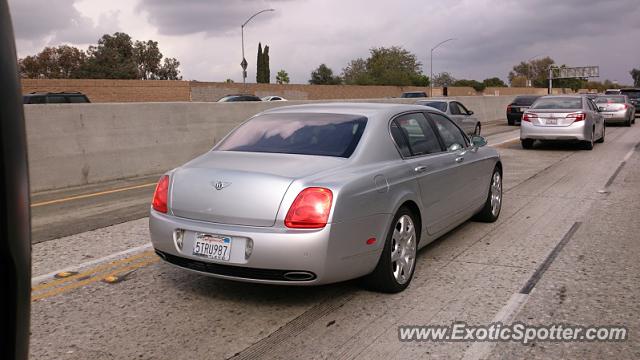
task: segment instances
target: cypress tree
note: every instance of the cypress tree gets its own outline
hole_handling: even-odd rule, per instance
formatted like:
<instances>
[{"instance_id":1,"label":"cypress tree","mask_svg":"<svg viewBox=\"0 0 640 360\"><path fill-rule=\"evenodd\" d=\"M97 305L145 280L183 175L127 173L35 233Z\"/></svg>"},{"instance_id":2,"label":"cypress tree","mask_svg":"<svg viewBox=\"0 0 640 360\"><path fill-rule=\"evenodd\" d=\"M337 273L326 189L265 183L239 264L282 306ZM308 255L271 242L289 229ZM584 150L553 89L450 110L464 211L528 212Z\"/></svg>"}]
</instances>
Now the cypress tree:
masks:
<instances>
[{"instance_id":1,"label":"cypress tree","mask_svg":"<svg viewBox=\"0 0 640 360\"><path fill-rule=\"evenodd\" d=\"M256 82L258 83L262 83L263 75L263 69L264 65L263 60L264 60L262 48L261 43L259 43L259 45L257 55L257 60L256 65L257 63L256 72Z\"/></svg>"},{"instance_id":2,"label":"cypress tree","mask_svg":"<svg viewBox=\"0 0 640 360\"><path fill-rule=\"evenodd\" d=\"M262 61L263 61L262 67L263 71L262 79L264 83L270 83L270 78L269 57L269 46L265 45L264 51L263 53L263 57Z\"/></svg>"}]
</instances>

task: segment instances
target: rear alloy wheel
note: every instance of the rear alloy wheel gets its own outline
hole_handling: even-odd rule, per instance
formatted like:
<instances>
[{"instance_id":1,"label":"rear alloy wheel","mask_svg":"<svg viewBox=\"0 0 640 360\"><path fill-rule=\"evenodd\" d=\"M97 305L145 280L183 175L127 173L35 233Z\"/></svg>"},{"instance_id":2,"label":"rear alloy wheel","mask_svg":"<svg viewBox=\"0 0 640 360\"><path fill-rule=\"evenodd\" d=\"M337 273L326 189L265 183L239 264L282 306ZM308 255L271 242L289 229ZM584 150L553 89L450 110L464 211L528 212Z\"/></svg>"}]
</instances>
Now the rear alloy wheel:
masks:
<instances>
[{"instance_id":1,"label":"rear alloy wheel","mask_svg":"<svg viewBox=\"0 0 640 360\"><path fill-rule=\"evenodd\" d=\"M501 210L502 200L502 175L500 169L496 167L493 172L490 184L488 195L484 206L480 212L475 216L474 220L485 222L495 222L498 218Z\"/></svg>"},{"instance_id":2,"label":"rear alloy wheel","mask_svg":"<svg viewBox=\"0 0 640 360\"><path fill-rule=\"evenodd\" d=\"M583 144L584 149L587 150L593 150L594 146L595 129L592 129L590 140L585 141Z\"/></svg>"},{"instance_id":3,"label":"rear alloy wheel","mask_svg":"<svg viewBox=\"0 0 640 360\"><path fill-rule=\"evenodd\" d=\"M602 137L596 141L598 142L596 143L604 143L605 140L606 126L603 125L602 133Z\"/></svg>"},{"instance_id":4,"label":"rear alloy wheel","mask_svg":"<svg viewBox=\"0 0 640 360\"><path fill-rule=\"evenodd\" d=\"M481 127L480 123L477 123L474 130L474 135L475 135L479 136L481 132Z\"/></svg>"},{"instance_id":5,"label":"rear alloy wheel","mask_svg":"<svg viewBox=\"0 0 640 360\"><path fill-rule=\"evenodd\" d=\"M533 139L521 139L521 142L522 148L527 149L531 149L533 146L535 140Z\"/></svg>"},{"instance_id":6,"label":"rear alloy wheel","mask_svg":"<svg viewBox=\"0 0 640 360\"><path fill-rule=\"evenodd\" d=\"M419 223L415 221L415 216L409 209L402 207L395 216L392 222L392 226L388 232L383 251L376 267L373 272L364 279L367 286L374 290L387 293L396 293L404 290L409 284L414 274L417 251L417 246L419 234Z\"/></svg>"}]
</instances>

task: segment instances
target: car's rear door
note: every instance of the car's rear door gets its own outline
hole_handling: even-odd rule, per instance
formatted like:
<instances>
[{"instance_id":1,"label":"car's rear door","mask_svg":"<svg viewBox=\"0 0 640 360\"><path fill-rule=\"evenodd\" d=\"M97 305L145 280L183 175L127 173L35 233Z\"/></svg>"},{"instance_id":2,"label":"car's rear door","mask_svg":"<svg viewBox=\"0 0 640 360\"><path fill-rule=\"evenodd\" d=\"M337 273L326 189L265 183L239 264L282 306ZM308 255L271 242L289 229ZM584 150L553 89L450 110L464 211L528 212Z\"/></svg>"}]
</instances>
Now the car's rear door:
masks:
<instances>
[{"instance_id":1,"label":"car's rear door","mask_svg":"<svg viewBox=\"0 0 640 360\"><path fill-rule=\"evenodd\" d=\"M452 171L450 155L445 152L439 139L423 112L402 114L394 119L391 125L391 133L403 156L405 162L410 167L415 179L419 185L423 211L422 217L423 225L429 234L435 234L449 225L451 220L448 213L452 205L451 200L455 187L451 185Z\"/></svg>"}]
</instances>

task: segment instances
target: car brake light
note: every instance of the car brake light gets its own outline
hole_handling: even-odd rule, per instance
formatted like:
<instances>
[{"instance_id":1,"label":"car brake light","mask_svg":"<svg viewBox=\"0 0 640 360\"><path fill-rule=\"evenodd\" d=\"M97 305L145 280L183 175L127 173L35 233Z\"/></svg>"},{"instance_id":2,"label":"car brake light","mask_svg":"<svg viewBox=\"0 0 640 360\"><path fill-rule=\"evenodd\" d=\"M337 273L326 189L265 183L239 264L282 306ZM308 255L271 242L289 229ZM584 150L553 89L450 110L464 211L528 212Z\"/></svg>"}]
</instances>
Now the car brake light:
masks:
<instances>
[{"instance_id":1,"label":"car brake light","mask_svg":"<svg viewBox=\"0 0 640 360\"><path fill-rule=\"evenodd\" d=\"M628 104L624 103L626 104L623 104L623 108L626 109L628 108Z\"/></svg>"},{"instance_id":2,"label":"car brake light","mask_svg":"<svg viewBox=\"0 0 640 360\"><path fill-rule=\"evenodd\" d=\"M152 205L153 209L159 212L164 213L168 213L167 200L168 196L169 176L164 174L160 179L157 185L153 196Z\"/></svg>"},{"instance_id":3,"label":"car brake light","mask_svg":"<svg viewBox=\"0 0 640 360\"><path fill-rule=\"evenodd\" d=\"M509 105L507 107L507 112L511 112L512 111L512 107L513 106Z\"/></svg>"},{"instance_id":4,"label":"car brake light","mask_svg":"<svg viewBox=\"0 0 640 360\"><path fill-rule=\"evenodd\" d=\"M574 119L574 122L586 120L586 114L584 113L571 113L566 116L566 118L573 119Z\"/></svg>"},{"instance_id":5,"label":"car brake light","mask_svg":"<svg viewBox=\"0 0 640 360\"><path fill-rule=\"evenodd\" d=\"M327 223L332 203L332 193L329 189L317 187L312 187L304 189L300 192L289 209L284 222L286 227L293 228L323 228Z\"/></svg>"},{"instance_id":6,"label":"car brake light","mask_svg":"<svg viewBox=\"0 0 640 360\"><path fill-rule=\"evenodd\" d=\"M522 120L527 122L531 122L532 119L536 119L538 118L537 114L527 113L525 113L522 118Z\"/></svg>"}]
</instances>

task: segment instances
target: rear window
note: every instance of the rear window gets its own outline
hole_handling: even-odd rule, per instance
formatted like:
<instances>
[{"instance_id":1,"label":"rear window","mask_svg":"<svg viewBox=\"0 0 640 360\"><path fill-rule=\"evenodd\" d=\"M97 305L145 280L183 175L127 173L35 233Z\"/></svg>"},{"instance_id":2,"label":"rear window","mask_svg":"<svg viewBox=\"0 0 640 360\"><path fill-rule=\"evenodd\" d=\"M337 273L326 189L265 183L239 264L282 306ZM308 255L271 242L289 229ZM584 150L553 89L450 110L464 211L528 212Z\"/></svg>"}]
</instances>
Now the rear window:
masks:
<instances>
[{"instance_id":1,"label":"rear window","mask_svg":"<svg viewBox=\"0 0 640 360\"><path fill-rule=\"evenodd\" d=\"M626 102L623 96L603 96L601 97L596 97L595 102L599 104L606 103L617 103L621 104Z\"/></svg>"},{"instance_id":2,"label":"rear window","mask_svg":"<svg viewBox=\"0 0 640 360\"><path fill-rule=\"evenodd\" d=\"M422 92L410 92L406 93L403 93L401 97L406 98L414 98L427 97L426 93Z\"/></svg>"},{"instance_id":3,"label":"rear window","mask_svg":"<svg viewBox=\"0 0 640 360\"><path fill-rule=\"evenodd\" d=\"M422 105L431 107L439 110L443 112L446 112L447 108L447 103L445 102L436 101L433 101L429 102L421 102L420 104Z\"/></svg>"},{"instance_id":4,"label":"rear window","mask_svg":"<svg viewBox=\"0 0 640 360\"><path fill-rule=\"evenodd\" d=\"M365 128L367 121L365 117L353 115L331 114L268 114L255 117L241 126L228 136L215 150L230 151L297 154L341 157L348 158L355 150Z\"/></svg>"},{"instance_id":5,"label":"rear window","mask_svg":"<svg viewBox=\"0 0 640 360\"><path fill-rule=\"evenodd\" d=\"M627 95L630 99L640 99L640 90L621 90L621 94Z\"/></svg>"},{"instance_id":6,"label":"rear window","mask_svg":"<svg viewBox=\"0 0 640 360\"><path fill-rule=\"evenodd\" d=\"M514 99L513 104L516 105L529 106L535 102L539 97L531 96L519 96Z\"/></svg>"},{"instance_id":7,"label":"rear window","mask_svg":"<svg viewBox=\"0 0 640 360\"><path fill-rule=\"evenodd\" d=\"M582 99L577 97L556 97L554 98L543 98L539 99L533 104L532 109L582 109Z\"/></svg>"},{"instance_id":8,"label":"rear window","mask_svg":"<svg viewBox=\"0 0 640 360\"><path fill-rule=\"evenodd\" d=\"M68 96L69 102L74 103L87 103L88 101L88 99L84 96Z\"/></svg>"}]
</instances>

